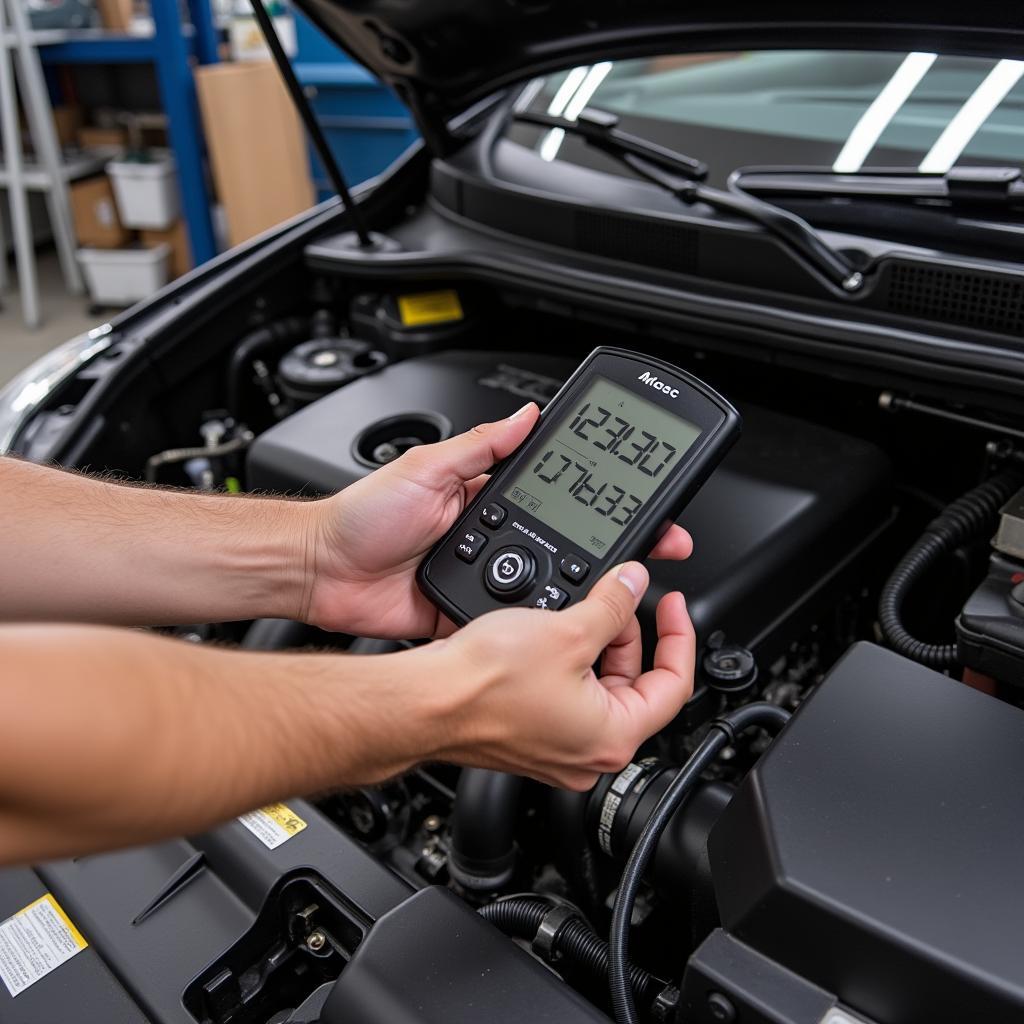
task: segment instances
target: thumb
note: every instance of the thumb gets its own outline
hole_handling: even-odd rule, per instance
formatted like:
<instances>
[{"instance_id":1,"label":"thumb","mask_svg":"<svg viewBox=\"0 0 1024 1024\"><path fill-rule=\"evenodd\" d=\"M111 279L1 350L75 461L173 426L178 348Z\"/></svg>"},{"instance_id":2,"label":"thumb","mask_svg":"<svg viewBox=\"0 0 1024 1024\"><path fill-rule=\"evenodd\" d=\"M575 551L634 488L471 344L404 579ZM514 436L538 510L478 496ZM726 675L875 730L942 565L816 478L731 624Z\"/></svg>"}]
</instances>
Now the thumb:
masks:
<instances>
[{"instance_id":1,"label":"thumb","mask_svg":"<svg viewBox=\"0 0 1024 1024\"><path fill-rule=\"evenodd\" d=\"M448 484L468 481L484 473L515 450L527 436L539 417L539 407L531 401L506 419L478 425L463 433L441 442L412 448L395 466L404 462L407 475L427 486L435 488Z\"/></svg>"},{"instance_id":2,"label":"thumb","mask_svg":"<svg viewBox=\"0 0 1024 1024\"><path fill-rule=\"evenodd\" d=\"M582 602L559 613L581 625L585 640L584 648L589 664L614 640L619 636L635 614L636 609L649 584L649 574L640 562L626 562L609 570L594 586L588 595Z\"/></svg>"}]
</instances>

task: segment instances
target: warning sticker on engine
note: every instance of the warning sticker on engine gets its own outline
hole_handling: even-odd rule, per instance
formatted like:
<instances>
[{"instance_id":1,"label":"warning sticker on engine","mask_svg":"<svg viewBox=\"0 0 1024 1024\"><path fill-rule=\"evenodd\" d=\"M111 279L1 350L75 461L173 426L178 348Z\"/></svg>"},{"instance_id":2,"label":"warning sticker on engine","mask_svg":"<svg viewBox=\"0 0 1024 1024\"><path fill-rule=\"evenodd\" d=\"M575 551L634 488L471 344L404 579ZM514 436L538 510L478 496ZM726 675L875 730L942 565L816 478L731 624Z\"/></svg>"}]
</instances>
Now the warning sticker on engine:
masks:
<instances>
[{"instance_id":1,"label":"warning sticker on engine","mask_svg":"<svg viewBox=\"0 0 1024 1024\"><path fill-rule=\"evenodd\" d=\"M237 819L269 849L274 849L293 837L306 828L308 824L296 815L289 807L282 803L276 803L241 816Z\"/></svg>"},{"instance_id":2,"label":"warning sticker on engine","mask_svg":"<svg viewBox=\"0 0 1024 1024\"><path fill-rule=\"evenodd\" d=\"M451 290L441 290L432 292L404 295L398 298L399 313L403 326L414 327L463 320L464 314L457 291Z\"/></svg>"},{"instance_id":3,"label":"warning sticker on engine","mask_svg":"<svg viewBox=\"0 0 1024 1024\"><path fill-rule=\"evenodd\" d=\"M0 924L0 976L12 996L16 996L87 947L86 941L51 894L47 893Z\"/></svg>"}]
</instances>

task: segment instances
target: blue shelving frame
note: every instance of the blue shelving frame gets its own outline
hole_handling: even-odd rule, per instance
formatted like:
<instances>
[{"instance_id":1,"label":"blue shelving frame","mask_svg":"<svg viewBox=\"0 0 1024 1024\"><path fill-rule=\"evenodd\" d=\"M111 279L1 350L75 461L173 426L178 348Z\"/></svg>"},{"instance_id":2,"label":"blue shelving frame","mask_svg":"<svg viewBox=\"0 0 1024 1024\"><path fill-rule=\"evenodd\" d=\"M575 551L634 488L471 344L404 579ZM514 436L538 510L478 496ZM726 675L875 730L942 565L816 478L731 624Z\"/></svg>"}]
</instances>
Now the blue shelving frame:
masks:
<instances>
[{"instance_id":1,"label":"blue shelving frame","mask_svg":"<svg viewBox=\"0 0 1024 1024\"><path fill-rule=\"evenodd\" d=\"M217 252L211 212L211 197L207 182L202 126L191 63L193 57L201 64L218 63L218 37L208 0L188 0L191 25L182 25L177 0L149 0L155 29L150 37L87 32L71 34L65 41L40 44L40 58L45 66L96 64L129 64L152 63L155 69L161 101L168 120L169 141L175 157L184 218L187 226L193 261L196 266L212 258Z\"/></svg>"}]
</instances>

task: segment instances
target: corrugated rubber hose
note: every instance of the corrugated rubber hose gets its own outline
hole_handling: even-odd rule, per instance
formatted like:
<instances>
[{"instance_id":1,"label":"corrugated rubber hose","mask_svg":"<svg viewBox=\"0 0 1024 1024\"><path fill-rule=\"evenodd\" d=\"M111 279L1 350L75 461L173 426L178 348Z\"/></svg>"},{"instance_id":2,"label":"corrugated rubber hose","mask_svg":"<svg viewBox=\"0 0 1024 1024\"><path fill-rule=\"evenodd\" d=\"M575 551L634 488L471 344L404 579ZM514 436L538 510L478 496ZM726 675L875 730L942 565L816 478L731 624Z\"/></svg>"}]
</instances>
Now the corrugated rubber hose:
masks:
<instances>
[{"instance_id":1,"label":"corrugated rubber hose","mask_svg":"<svg viewBox=\"0 0 1024 1024\"><path fill-rule=\"evenodd\" d=\"M602 982L607 976L609 959L608 946L569 905L550 902L540 897L517 896L500 900L482 907L478 912L508 936L535 942L545 924L551 931L547 938L548 950L587 972ZM648 1007L667 986L667 982L631 963L628 967L629 979L637 1000Z\"/></svg>"},{"instance_id":2,"label":"corrugated rubber hose","mask_svg":"<svg viewBox=\"0 0 1024 1024\"><path fill-rule=\"evenodd\" d=\"M1015 470L1004 470L965 494L949 506L929 524L922 536L903 557L882 588L878 611L880 626L887 642L897 652L924 665L940 670L952 668L958 663L957 643L938 644L925 642L912 636L903 623L902 612L909 593L928 568L957 548L971 541L979 540L994 531L999 510L1021 486L1023 476Z\"/></svg>"}]
</instances>

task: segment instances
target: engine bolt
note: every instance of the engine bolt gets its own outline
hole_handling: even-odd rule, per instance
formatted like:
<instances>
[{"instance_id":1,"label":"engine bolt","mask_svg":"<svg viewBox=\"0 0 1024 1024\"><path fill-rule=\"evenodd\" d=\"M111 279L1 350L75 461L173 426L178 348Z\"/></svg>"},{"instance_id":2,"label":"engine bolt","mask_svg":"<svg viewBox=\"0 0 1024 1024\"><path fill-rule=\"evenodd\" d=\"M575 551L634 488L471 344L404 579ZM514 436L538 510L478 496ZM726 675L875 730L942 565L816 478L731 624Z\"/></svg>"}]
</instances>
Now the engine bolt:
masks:
<instances>
[{"instance_id":1,"label":"engine bolt","mask_svg":"<svg viewBox=\"0 0 1024 1024\"><path fill-rule=\"evenodd\" d=\"M429 833L435 833L441 830L442 824L442 819L437 814L431 814L424 819L422 826L424 830Z\"/></svg>"},{"instance_id":2,"label":"engine bolt","mask_svg":"<svg viewBox=\"0 0 1024 1024\"><path fill-rule=\"evenodd\" d=\"M325 947L327 940L325 933L320 929L316 929L310 933L305 942L306 947L312 952L319 952Z\"/></svg>"}]
</instances>

